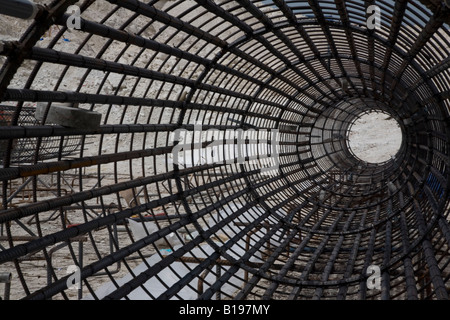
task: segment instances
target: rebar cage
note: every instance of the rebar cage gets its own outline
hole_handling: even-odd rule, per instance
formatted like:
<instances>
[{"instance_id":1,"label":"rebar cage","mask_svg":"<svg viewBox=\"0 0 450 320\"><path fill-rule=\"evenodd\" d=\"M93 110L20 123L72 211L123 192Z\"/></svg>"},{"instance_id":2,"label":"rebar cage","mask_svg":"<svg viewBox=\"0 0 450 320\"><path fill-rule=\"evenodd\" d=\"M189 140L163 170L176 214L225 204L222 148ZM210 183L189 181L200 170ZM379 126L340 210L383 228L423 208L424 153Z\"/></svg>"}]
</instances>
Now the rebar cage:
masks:
<instances>
[{"instance_id":1,"label":"rebar cage","mask_svg":"<svg viewBox=\"0 0 450 320\"><path fill-rule=\"evenodd\" d=\"M0 126L2 198L0 240L0 272L11 272L10 299L448 299L450 280L449 175L450 57L449 9L445 1L251 0L139 1L135 0L95 1L37 1L39 10L33 20L18 21L1 15L3 25L14 25L19 36L4 38L0 46L0 102L12 109L8 121ZM399 151L386 161L376 164L357 159L348 144L348 133L356 118L377 111L397 120L403 137ZM78 103L80 109L102 114L99 127L70 127L42 122L21 122L21 115L37 103L45 103L45 117L61 103ZM35 148L27 161L16 161L15 150L22 143L32 143ZM380 10L373 29L368 24L373 4ZM68 149L67 139L75 139L77 147ZM49 154L44 141L55 141Z\"/></svg>"},{"instance_id":2,"label":"rebar cage","mask_svg":"<svg viewBox=\"0 0 450 320\"><path fill-rule=\"evenodd\" d=\"M9 159L10 163L19 164L28 163L32 163L37 160L46 160L58 158L58 156L66 157L75 152L80 148L81 136L68 136L63 139L56 137L50 136L41 139L39 148L35 148L38 142L36 137L25 139L21 139L17 141L13 141L11 152ZM39 121L35 117L35 107L22 107L18 117L17 125L24 126L34 126L39 125ZM16 110L16 106L0 105L0 113L1 117L0 121L0 125L5 127L9 126ZM0 165L6 155L7 145L7 141L3 140L3 144L0 153Z\"/></svg>"}]
</instances>

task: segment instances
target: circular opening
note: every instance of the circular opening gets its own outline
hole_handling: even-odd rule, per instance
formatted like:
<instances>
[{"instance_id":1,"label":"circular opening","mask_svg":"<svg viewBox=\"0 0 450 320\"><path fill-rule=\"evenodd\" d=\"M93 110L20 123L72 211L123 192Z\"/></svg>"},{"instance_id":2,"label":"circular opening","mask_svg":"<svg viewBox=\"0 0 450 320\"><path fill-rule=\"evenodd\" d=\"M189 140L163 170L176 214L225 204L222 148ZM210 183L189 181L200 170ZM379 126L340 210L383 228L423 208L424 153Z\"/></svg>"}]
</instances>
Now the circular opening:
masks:
<instances>
[{"instance_id":1,"label":"circular opening","mask_svg":"<svg viewBox=\"0 0 450 320\"><path fill-rule=\"evenodd\" d=\"M348 135L348 141L350 149L356 157L369 163L381 163L390 159L398 153L402 143L402 132L399 124L395 119L391 118L388 114L376 112L371 112L356 119L350 128Z\"/></svg>"}]
</instances>

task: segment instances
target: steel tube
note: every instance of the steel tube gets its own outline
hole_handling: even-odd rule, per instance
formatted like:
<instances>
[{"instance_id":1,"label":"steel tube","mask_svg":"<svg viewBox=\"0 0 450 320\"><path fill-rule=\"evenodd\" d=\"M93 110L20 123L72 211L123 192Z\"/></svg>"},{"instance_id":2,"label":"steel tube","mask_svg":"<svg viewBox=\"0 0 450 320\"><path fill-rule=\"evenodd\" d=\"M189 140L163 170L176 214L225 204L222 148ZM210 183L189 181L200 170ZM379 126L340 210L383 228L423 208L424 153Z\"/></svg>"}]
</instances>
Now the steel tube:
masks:
<instances>
[{"instance_id":1,"label":"steel tube","mask_svg":"<svg viewBox=\"0 0 450 320\"><path fill-rule=\"evenodd\" d=\"M305 0L169 1L110 0L104 2L86 1L73 8L74 0L57 0L43 7L25 1L0 1L0 15L29 18L39 11L32 21L16 21L24 31L13 35L18 40L0 42L0 179L2 183L2 207L0 211L0 265L15 271L21 287L11 291L13 299L174 299L386 299L448 299L450 264L450 211L449 192L450 170L450 93L449 7L446 1L407 1ZM50 282L31 292L36 286L25 260L48 260L48 253L60 246L69 263L81 266L82 289L76 294L67 290L67 275L52 270ZM70 118L67 127L46 122L50 108L67 103L102 116L100 126L93 128L73 127ZM86 240L76 253L70 242L82 235ZM397 150L383 150L384 143L398 141ZM366 158L359 148L375 156L384 155L383 161ZM380 133L381 146L377 146L368 133ZM38 102L44 115L37 120L33 112ZM358 127L368 117L377 122L372 126ZM381 17L373 17L369 8L379 6ZM366 133L357 145L353 144L357 131ZM380 270L374 283L369 270ZM46 268L32 270L46 277Z\"/></svg>"}]
</instances>

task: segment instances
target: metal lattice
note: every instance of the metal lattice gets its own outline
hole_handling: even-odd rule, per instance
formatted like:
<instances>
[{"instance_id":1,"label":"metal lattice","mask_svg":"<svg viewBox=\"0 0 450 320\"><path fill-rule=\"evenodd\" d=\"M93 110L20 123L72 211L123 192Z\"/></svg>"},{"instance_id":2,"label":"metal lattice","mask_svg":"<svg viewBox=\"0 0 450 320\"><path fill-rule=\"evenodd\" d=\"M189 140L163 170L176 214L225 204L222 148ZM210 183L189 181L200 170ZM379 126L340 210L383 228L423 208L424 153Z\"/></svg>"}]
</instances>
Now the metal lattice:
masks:
<instances>
[{"instance_id":1,"label":"metal lattice","mask_svg":"<svg viewBox=\"0 0 450 320\"><path fill-rule=\"evenodd\" d=\"M442 1L247 0L143 1L131 0L87 1L40 1L35 19L23 22L20 39L3 39L0 49L0 101L12 107L9 121L0 127L2 163L2 209L0 213L0 272L11 272L11 298L187 299L448 299L450 284L449 171L450 111L450 8ZM388 160L377 164L359 160L348 146L348 134L357 118L372 111L382 113L398 122L402 137L401 149ZM46 103L46 117L52 105L77 102L79 108L102 114L101 125L92 129L20 121L29 103ZM14 156L16 146L35 142L35 150L26 162ZM367 26L372 4L380 7L380 23L375 29ZM57 143L48 154L44 139L53 139ZM17 20L1 15L7 24L16 25ZM78 143L66 153L68 138ZM205 159L222 152L217 161Z\"/></svg>"},{"instance_id":2,"label":"metal lattice","mask_svg":"<svg viewBox=\"0 0 450 320\"><path fill-rule=\"evenodd\" d=\"M36 138L21 139L17 141L12 142L10 158L10 163L15 164L33 163L34 161L38 161L58 158L59 156L63 157L67 157L79 150L81 138L80 136L58 137L49 136L39 140ZM31 127L32 126L37 126L41 123L35 118L35 108L31 107L22 107L19 116L17 124L21 126ZM0 112L1 116L0 125L5 127L10 125L13 115L16 110L15 106L0 105ZM2 146L0 154L0 164L2 164L1 160L6 156L7 145L7 141L2 141Z\"/></svg>"}]
</instances>

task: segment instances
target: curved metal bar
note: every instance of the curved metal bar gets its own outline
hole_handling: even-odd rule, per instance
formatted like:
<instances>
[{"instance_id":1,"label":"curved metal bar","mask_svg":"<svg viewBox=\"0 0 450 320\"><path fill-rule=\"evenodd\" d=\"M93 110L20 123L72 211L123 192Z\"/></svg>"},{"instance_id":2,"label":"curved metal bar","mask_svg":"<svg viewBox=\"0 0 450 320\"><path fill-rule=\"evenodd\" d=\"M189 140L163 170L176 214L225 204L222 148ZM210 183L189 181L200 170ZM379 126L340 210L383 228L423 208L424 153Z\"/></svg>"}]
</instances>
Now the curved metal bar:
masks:
<instances>
[{"instance_id":1,"label":"curved metal bar","mask_svg":"<svg viewBox=\"0 0 450 320\"><path fill-rule=\"evenodd\" d=\"M450 280L449 172L450 118L449 8L444 1L241 0L233 1L130 0L86 1L74 8L75 1L56 0L44 6L16 0L37 11L31 20L20 22L24 30L0 43L0 179L2 183L2 207L0 211L0 265L12 275L8 289L11 299L173 299L325 299L448 299ZM358 118L375 112L397 121L401 134L400 148L387 161L371 162L358 158L350 146L351 133ZM51 283L38 287L28 270L27 260L58 261L61 271L50 266L33 269L33 274L52 275ZM102 116L100 126L70 127L53 114L60 109L71 115L74 124L89 115ZM74 277L64 272L83 261L77 280L83 282L82 290L71 290L68 284ZM42 120L29 119L37 103L44 112ZM379 269L379 288L371 285L373 267ZM76 253L73 240L83 235L83 249ZM16 157L22 147L32 150L30 157ZM381 15L375 18L369 9L377 4ZM17 15L13 9L4 14Z\"/></svg>"}]
</instances>

